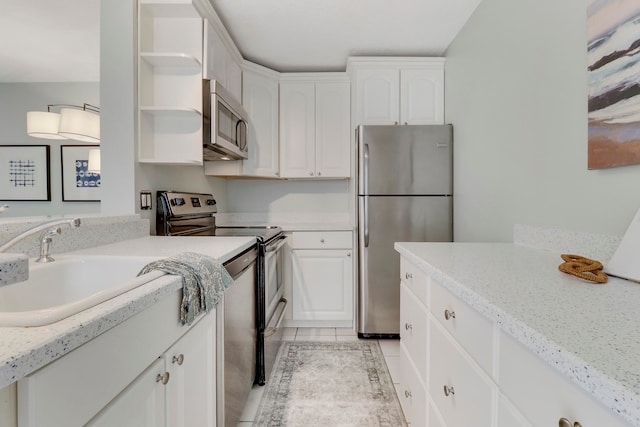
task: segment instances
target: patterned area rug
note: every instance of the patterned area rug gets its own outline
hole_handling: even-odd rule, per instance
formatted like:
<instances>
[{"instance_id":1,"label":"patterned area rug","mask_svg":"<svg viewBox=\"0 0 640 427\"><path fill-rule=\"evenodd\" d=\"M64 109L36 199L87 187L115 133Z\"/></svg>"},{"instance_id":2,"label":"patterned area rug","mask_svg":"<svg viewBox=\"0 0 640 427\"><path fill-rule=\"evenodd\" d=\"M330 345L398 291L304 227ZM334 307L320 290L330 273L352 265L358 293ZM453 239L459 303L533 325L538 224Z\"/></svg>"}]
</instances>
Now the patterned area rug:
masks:
<instances>
[{"instance_id":1,"label":"patterned area rug","mask_svg":"<svg viewBox=\"0 0 640 427\"><path fill-rule=\"evenodd\" d=\"M313 426L374 426L397 427L406 425L383 355L377 341L331 342L303 342L285 341L280 348L272 374L267 383L254 424L256 426L288 426L292 427Z\"/></svg>"}]
</instances>

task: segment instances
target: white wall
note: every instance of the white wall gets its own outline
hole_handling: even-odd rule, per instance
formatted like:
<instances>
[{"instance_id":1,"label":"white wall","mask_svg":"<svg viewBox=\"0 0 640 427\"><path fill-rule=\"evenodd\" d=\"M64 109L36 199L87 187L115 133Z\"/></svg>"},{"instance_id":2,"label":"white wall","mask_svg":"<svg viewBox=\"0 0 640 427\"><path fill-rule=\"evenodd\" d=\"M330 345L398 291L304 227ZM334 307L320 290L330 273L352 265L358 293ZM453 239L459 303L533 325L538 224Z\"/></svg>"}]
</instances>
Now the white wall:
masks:
<instances>
[{"instance_id":1,"label":"white wall","mask_svg":"<svg viewBox=\"0 0 640 427\"><path fill-rule=\"evenodd\" d=\"M351 198L349 191L349 180L316 180L312 181L298 180L285 181L273 180L228 180L227 182L228 200L228 212L257 213L279 213L290 214L294 212L309 214L346 214L349 210L349 202Z\"/></svg>"},{"instance_id":2,"label":"white wall","mask_svg":"<svg viewBox=\"0 0 640 427\"><path fill-rule=\"evenodd\" d=\"M100 213L100 202L62 202L60 145L80 145L85 144L78 141L41 139L28 136L26 132L26 112L31 111L47 111L47 104L67 104L80 105L87 103L100 106L100 90L98 82L78 82L76 83L0 83L0 145L50 145L50 167L51 201L26 202L18 201L4 202L0 199L0 204L10 204L10 209L1 217L57 215L75 213ZM52 112L59 112L59 108L53 107ZM3 165L0 165L1 174Z\"/></svg>"},{"instance_id":3,"label":"white wall","mask_svg":"<svg viewBox=\"0 0 640 427\"><path fill-rule=\"evenodd\" d=\"M484 0L446 52L446 121L454 124L455 240L460 241L511 241L514 223L622 236L640 204L640 194L637 190L640 166L587 171L586 7L592 0L559 1L555 0Z\"/></svg>"}]
</instances>

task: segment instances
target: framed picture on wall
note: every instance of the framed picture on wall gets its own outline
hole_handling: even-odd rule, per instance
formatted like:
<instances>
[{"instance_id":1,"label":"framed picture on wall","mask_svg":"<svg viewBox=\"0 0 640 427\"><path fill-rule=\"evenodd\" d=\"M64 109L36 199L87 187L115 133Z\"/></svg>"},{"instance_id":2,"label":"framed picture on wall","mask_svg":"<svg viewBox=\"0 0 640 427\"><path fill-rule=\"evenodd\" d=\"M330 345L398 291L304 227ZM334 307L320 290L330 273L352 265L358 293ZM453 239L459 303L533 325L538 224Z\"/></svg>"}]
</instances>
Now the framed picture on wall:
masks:
<instances>
[{"instance_id":1,"label":"framed picture on wall","mask_svg":"<svg viewBox=\"0 0 640 427\"><path fill-rule=\"evenodd\" d=\"M100 201L101 195L101 182L99 162L100 145L61 145L62 196L62 201L87 202L95 202ZM94 164L93 159L97 153L97 164ZM90 165L90 156L92 160Z\"/></svg>"},{"instance_id":2,"label":"framed picture on wall","mask_svg":"<svg viewBox=\"0 0 640 427\"><path fill-rule=\"evenodd\" d=\"M50 145L0 145L0 201L51 201L50 180Z\"/></svg>"}]
</instances>

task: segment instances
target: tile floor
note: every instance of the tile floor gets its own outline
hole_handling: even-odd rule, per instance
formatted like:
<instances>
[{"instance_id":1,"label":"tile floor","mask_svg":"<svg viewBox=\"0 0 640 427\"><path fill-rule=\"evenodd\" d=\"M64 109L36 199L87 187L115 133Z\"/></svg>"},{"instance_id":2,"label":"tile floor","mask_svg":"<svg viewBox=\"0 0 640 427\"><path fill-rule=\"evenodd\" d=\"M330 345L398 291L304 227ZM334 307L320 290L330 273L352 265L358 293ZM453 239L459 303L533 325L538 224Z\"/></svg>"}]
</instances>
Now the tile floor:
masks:
<instances>
[{"instance_id":1,"label":"tile floor","mask_svg":"<svg viewBox=\"0 0 640 427\"><path fill-rule=\"evenodd\" d=\"M285 328L283 335L284 340L306 341L310 340L315 341L347 341L358 340L357 334L354 330L346 328ZM399 340L378 340L397 393L399 383ZM265 387L255 386L250 394L246 405L237 427L244 427L251 426L256 415Z\"/></svg>"}]
</instances>

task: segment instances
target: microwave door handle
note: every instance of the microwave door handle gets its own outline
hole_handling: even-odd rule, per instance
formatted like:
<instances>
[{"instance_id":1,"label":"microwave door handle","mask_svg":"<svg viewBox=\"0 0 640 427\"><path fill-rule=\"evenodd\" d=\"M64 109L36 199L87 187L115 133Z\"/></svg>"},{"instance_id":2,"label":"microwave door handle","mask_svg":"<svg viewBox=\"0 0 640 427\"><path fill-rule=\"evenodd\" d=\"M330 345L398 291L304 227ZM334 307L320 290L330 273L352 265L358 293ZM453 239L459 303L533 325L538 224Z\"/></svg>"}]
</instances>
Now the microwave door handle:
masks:
<instances>
[{"instance_id":1,"label":"microwave door handle","mask_svg":"<svg viewBox=\"0 0 640 427\"><path fill-rule=\"evenodd\" d=\"M246 138L248 127L248 123L244 120L239 120L236 124L236 136L235 140L236 140L240 149L243 150L246 148L247 141ZM242 133L241 126L244 128L244 133ZM241 136L243 136L242 140Z\"/></svg>"}]
</instances>

